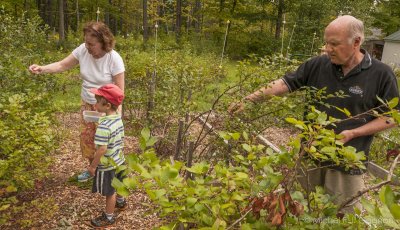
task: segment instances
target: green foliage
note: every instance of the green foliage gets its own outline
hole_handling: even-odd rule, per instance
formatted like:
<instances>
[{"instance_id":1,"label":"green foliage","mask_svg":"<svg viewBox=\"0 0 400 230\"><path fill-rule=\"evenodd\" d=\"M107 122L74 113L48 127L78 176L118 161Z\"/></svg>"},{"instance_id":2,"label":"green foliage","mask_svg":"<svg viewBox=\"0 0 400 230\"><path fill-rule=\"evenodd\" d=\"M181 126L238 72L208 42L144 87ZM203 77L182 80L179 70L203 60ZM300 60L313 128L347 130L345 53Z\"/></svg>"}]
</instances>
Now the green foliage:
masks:
<instances>
[{"instance_id":1,"label":"green foliage","mask_svg":"<svg viewBox=\"0 0 400 230\"><path fill-rule=\"evenodd\" d=\"M281 169L294 168L294 160L300 148L294 144L292 150L278 154L263 146L252 144L247 133L220 132L218 136L231 145L230 153L232 156L231 161L203 161L195 163L192 167L187 167L180 161L161 160L155 155L154 150L146 145L142 155L127 155L128 171L134 171L134 176L121 182L116 180L113 184L119 193L125 196L128 190L140 189L145 191L156 207L158 214L168 219L168 223L159 229L174 229L182 223L185 228L206 229L225 229L236 225L235 221L240 220L243 229L264 229L274 227L274 222L267 221L269 212L261 212L259 216L253 214L255 209L253 198L260 197L265 200L273 194L279 194L278 190L284 190L288 184L294 183L294 172ZM290 229L303 227L307 228L318 223L322 227L333 227L326 220L335 220L336 208L332 203L332 198L324 193L320 188L317 192L310 194L309 199L311 209L307 209L307 213L298 218L292 214L286 214L283 226ZM297 202L307 206L307 201L300 191L291 191L290 196ZM360 222L346 223L342 224L338 219L334 226L356 226ZM149 131L144 129L141 138L146 142L150 140ZM242 144L233 144L237 142Z\"/></svg>"},{"instance_id":2,"label":"green foliage","mask_svg":"<svg viewBox=\"0 0 400 230\"><path fill-rule=\"evenodd\" d=\"M356 152L355 148L351 146L344 146L337 134L335 134L333 130L325 128L334 124L337 120L333 118L329 118L324 112L321 112L312 107L310 112L305 116L307 120L303 121L292 118L288 118L285 120L301 130L301 134L296 137L303 142L303 149L311 158L320 162L330 162L337 166L341 166L347 168L360 168L365 169L365 165L361 162L367 159L366 158L363 152Z\"/></svg>"},{"instance_id":3,"label":"green foliage","mask_svg":"<svg viewBox=\"0 0 400 230\"><path fill-rule=\"evenodd\" d=\"M400 2L398 1L377 1L377 7L376 7L374 12L373 13L374 18L373 23L374 26L383 29L383 31L386 35L387 36L395 32L399 29L400 23Z\"/></svg>"},{"instance_id":4,"label":"green foliage","mask_svg":"<svg viewBox=\"0 0 400 230\"><path fill-rule=\"evenodd\" d=\"M16 194L33 188L36 183L48 175L47 167L51 164L49 154L55 149L55 141L50 114L52 107L51 96L47 93L54 90L54 81L35 78L28 74L27 69L31 60L43 58L40 49L48 44L45 38L45 30L41 29L40 22L37 18L28 19L24 18L14 18L0 8L0 44L2 51L0 58L0 87L3 91L0 95L0 137L1 141L0 150L0 223L5 223L12 217L10 213L22 212L25 205L16 198ZM29 220L27 219L24 225L29 226Z\"/></svg>"},{"instance_id":5,"label":"green foliage","mask_svg":"<svg viewBox=\"0 0 400 230\"><path fill-rule=\"evenodd\" d=\"M172 218L170 224L162 228L170 229L180 223L197 228L206 227L217 229L223 229L227 227L240 217L238 210L243 210L249 203L249 198L265 192L277 186L282 178L281 173L273 170L270 163L280 164L283 157L277 155L267 156L262 156L263 148L249 145L245 147L249 153L247 157L236 155L232 166L227 165L222 161L212 165L206 162L199 162L189 168L184 166L182 162L177 161L173 162L159 160L154 153L154 149L147 149L141 156L133 155L128 155L128 169L134 171L137 176L132 177L130 185L126 182L120 183L115 183L118 191L123 185L127 189L133 189L137 188L145 190L152 201L157 204L161 216ZM228 138L239 139L240 134L220 134ZM193 175L193 179L184 180L183 170ZM142 131L142 138L149 139L147 131ZM250 164L254 169L249 169ZM265 179L264 175L270 175Z\"/></svg>"},{"instance_id":6,"label":"green foliage","mask_svg":"<svg viewBox=\"0 0 400 230\"><path fill-rule=\"evenodd\" d=\"M379 197L376 201L363 199L361 201L363 205L367 212L367 214L365 218L367 222L369 222L370 226L374 228L387 229L387 228L400 229L400 209L399 200L400 196L392 190L390 186L383 186L380 190Z\"/></svg>"},{"instance_id":7,"label":"green foliage","mask_svg":"<svg viewBox=\"0 0 400 230\"><path fill-rule=\"evenodd\" d=\"M32 188L35 182L47 176L48 173L47 168L50 163L49 153L54 149L54 137L51 128L51 123L45 112L38 112L31 108L34 104L39 104L44 98L40 95L35 95L13 94L9 98L0 96L0 106L2 113L0 113L0 124L2 144L0 146L0 189L5 197L0 200L2 212L8 212L13 206L8 197L18 192Z\"/></svg>"},{"instance_id":8,"label":"green foliage","mask_svg":"<svg viewBox=\"0 0 400 230\"><path fill-rule=\"evenodd\" d=\"M20 203L20 205L16 206L12 209L8 209L7 212L0 212L0 220L4 220L11 217L13 218L17 217L13 223L9 223L5 226L11 227L14 229L30 229L38 225L38 221L42 222L45 221L50 221L55 218L55 214L59 208L56 204L54 197L48 197L46 198L41 198L26 202ZM1 223L0 221L0 226L7 223Z\"/></svg>"},{"instance_id":9,"label":"green foliage","mask_svg":"<svg viewBox=\"0 0 400 230\"><path fill-rule=\"evenodd\" d=\"M285 72L293 71L296 67L298 63L295 59L290 61L278 56L271 56L259 57L252 55L248 59L238 62L236 77L229 85L232 89L228 91L223 98L222 96L220 105L215 108L218 114L226 114L227 109L232 103L240 101L256 89L266 86L266 83L270 82L284 75ZM240 114L241 123L234 119L224 119L224 128L228 130L243 130L249 133L254 132L261 132L267 128L272 126L277 127L289 127L284 121L284 117L289 117L301 118L305 107L310 101L304 96L304 92L297 92L280 97L272 97L266 102L260 102L255 105L254 104L246 105L246 113Z\"/></svg>"}]
</instances>

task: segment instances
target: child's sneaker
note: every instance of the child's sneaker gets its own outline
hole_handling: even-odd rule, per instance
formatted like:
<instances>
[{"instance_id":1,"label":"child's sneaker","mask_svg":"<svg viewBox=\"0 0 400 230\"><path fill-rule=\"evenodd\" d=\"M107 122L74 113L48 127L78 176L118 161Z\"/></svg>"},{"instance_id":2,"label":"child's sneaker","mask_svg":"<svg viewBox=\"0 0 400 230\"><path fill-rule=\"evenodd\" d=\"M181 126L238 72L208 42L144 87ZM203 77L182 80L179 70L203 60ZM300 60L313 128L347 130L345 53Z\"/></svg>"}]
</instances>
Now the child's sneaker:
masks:
<instances>
[{"instance_id":1,"label":"child's sneaker","mask_svg":"<svg viewBox=\"0 0 400 230\"><path fill-rule=\"evenodd\" d=\"M96 218L91 220L91 226L95 228L104 228L112 225L115 224L116 220L115 217L113 217L110 219L108 219L106 213L104 212L102 212L101 216L97 217Z\"/></svg>"},{"instance_id":2,"label":"child's sneaker","mask_svg":"<svg viewBox=\"0 0 400 230\"><path fill-rule=\"evenodd\" d=\"M88 171L84 171L82 174L78 175L78 182L83 182L87 181L92 178L93 178Z\"/></svg>"},{"instance_id":3,"label":"child's sneaker","mask_svg":"<svg viewBox=\"0 0 400 230\"><path fill-rule=\"evenodd\" d=\"M121 211L125 211L123 210L127 209L128 205L126 200L122 201L124 202L116 202L115 207L116 211L120 212Z\"/></svg>"}]
</instances>

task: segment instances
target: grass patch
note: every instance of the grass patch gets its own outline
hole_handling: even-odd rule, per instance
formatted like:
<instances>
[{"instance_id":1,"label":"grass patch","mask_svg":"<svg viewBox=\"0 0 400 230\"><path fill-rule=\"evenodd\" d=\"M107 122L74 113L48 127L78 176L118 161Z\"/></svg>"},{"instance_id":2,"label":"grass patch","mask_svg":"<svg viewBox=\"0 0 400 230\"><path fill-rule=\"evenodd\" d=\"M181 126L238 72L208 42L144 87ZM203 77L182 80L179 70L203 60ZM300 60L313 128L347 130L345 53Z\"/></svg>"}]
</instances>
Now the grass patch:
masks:
<instances>
[{"instance_id":1,"label":"grass patch","mask_svg":"<svg viewBox=\"0 0 400 230\"><path fill-rule=\"evenodd\" d=\"M62 86L63 90L58 91L54 96L54 105L57 111L64 112L76 112L80 110L81 102L81 96L80 98L82 80L77 77L66 76L62 76L61 78L60 76L60 83Z\"/></svg>"},{"instance_id":2,"label":"grass patch","mask_svg":"<svg viewBox=\"0 0 400 230\"><path fill-rule=\"evenodd\" d=\"M216 96L222 93L223 91L234 83L239 81L237 62L233 61L230 61L224 65L225 77L223 78L215 79L215 82L206 86L206 89L205 89L207 93L199 95L196 95L194 103L195 102L196 104L199 112L209 110L216 99Z\"/></svg>"}]
</instances>

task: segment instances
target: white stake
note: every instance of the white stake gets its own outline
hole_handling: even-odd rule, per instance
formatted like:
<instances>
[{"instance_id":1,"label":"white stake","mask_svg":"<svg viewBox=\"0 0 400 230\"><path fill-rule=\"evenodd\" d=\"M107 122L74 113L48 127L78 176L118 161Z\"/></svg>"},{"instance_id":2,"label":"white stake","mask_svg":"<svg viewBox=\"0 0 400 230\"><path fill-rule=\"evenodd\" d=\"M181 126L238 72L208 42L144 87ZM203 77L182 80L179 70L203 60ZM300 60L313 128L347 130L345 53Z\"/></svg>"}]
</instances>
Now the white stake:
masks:
<instances>
[{"instance_id":1,"label":"white stake","mask_svg":"<svg viewBox=\"0 0 400 230\"><path fill-rule=\"evenodd\" d=\"M96 13L97 15L96 21L98 22L99 20L99 15L100 13L99 6Z\"/></svg>"},{"instance_id":2,"label":"white stake","mask_svg":"<svg viewBox=\"0 0 400 230\"><path fill-rule=\"evenodd\" d=\"M222 51L220 64L219 67L222 68L222 64L224 55L225 47L227 38L228 30L230 22L230 19L229 21L228 19L227 24L224 40L223 47Z\"/></svg>"}]
</instances>

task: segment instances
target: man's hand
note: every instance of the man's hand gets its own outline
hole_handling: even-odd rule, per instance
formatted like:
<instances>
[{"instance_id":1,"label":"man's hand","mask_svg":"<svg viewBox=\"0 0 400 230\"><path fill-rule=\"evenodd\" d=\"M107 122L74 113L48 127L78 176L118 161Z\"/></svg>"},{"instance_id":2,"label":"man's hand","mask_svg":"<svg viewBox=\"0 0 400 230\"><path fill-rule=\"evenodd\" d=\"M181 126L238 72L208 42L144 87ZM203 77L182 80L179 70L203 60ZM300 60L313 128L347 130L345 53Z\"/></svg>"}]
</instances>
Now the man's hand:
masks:
<instances>
[{"instance_id":1,"label":"man's hand","mask_svg":"<svg viewBox=\"0 0 400 230\"><path fill-rule=\"evenodd\" d=\"M355 136L354 132L350 130L345 130L343 131L338 135L342 137L342 138L338 140L344 144L353 139Z\"/></svg>"},{"instance_id":2,"label":"man's hand","mask_svg":"<svg viewBox=\"0 0 400 230\"><path fill-rule=\"evenodd\" d=\"M237 101L239 102L234 102L229 106L228 111L230 114L234 115L242 112L245 108L245 103L241 101Z\"/></svg>"},{"instance_id":3,"label":"man's hand","mask_svg":"<svg viewBox=\"0 0 400 230\"><path fill-rule=\"evenodd\" d=\"M250 98L251 95L249 95L242 100L237 102L232 103L229 107L228 110L229 113L233 115L240 113L245 109L247 103L250 103L254 105L257 103L254 101L255 100Z\"/></svg>"}]
</instances>

